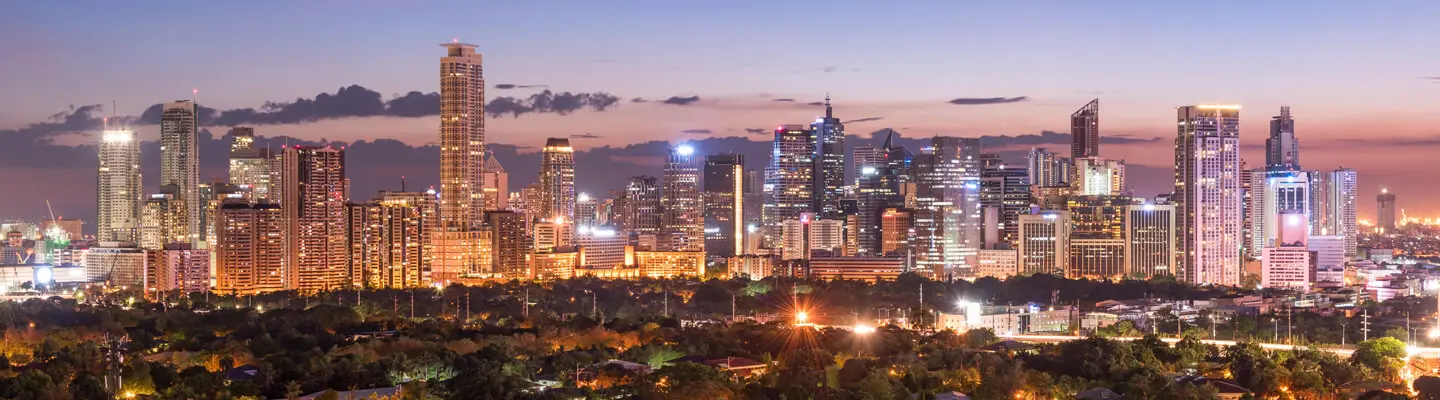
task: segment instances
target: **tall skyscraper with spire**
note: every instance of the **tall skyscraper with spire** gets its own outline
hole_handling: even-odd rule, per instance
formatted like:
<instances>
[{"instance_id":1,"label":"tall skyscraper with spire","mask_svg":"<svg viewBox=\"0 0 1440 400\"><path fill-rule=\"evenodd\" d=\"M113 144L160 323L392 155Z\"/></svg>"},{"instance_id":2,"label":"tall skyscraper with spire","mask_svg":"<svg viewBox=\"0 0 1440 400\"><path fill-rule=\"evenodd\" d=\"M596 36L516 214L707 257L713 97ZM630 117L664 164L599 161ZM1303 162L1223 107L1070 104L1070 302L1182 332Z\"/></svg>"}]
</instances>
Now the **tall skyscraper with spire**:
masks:
<instances>
[{"instance_id":1,"label":"tall skyscraper with spire","mask_svg":"<svg viewBox=\"0 0 1440 400\"><path fill-rule=\"evenodd\" d=\"M825 117L816 119L810 126L815 139L813 186L814 193L812 199L814 203L812 210L822 219L841 219L840 200L844 197L845 175L845 136L844 127L839 118L834 117L828 93L825 99Z\"/></svg>"},{"instance_id":2,"label":"tall skyscraper with spire","mask_svg":"<svg viewBox=\"0 0 1440 400\"><path fill-rule=\"evenodd\" d=\"M190 100L182 100L163 104L160 128L161 154L161 186L173 185L179 190L178 197L184 204L185 215L181 217L189 237L188 242L193 244L199 241L201 201L199 197L198 122L195 102Z\"/></svg>"},{"instance_id":3,"label":"tall skyscraper with spire","mask_svg":"<svg viewBox=\"0 0 1440 400\"><path fill-rule=\"evenodd\" d=\"M540 171L541 201L541 215L531 217L574 226L576 194L575 187L575 166L574 151L567 138L549 138L542 150L542 163Z\"/></svg>"},{"instance_id":4,"label":"tall skyscraper with spire","mask_svg":"<svg viewBox=\"0 0 1440 400\"><path fill-rule=\"evenodd\" d=\"M141 182L140 166L141 162L140 143L134 132L129 130L111 129L107 126L102 135L99 151L99 163L97 189L97 235L101 241L112 241L135 242L140 214Z\"/></svg>"},{"instance_id":5,"label":"tall skyscraper with spire","mask_svg":"<svg viewBox=\"0 0 1440 400\"><path fill-rule=\"evenodd\" d=\"M1091 101L1071 115L1072 125L1072 152L1071 159L1076 160L1087 157L1098 157L1100 140L1098 124L1099 114L1099 107L1098 98Z\"/></svg>"},{"instance_id":6,"label":"tall skyscraper with spire","mask_svg":"<svg viewBox=\"0 0 1440 400\"><path fill-rule=\"evenodd\" d=\"M453 42L440 45L448 51L440 61L440 170L439 230L433 235L435 254L433 279L443 284L467 273L484 272L475 270L480 265L479 242L485 204L483 197L483 174L485 138L485 102L482 57L476 50L476 45Z\"/></svg>"},{"instance_id":7,"label":"tall skyscraper with spire","mask_svg":"<svg viewBox=\"0 0 1440 400\"><path fill-rule=\"evenodd\" d=\"M1239 105L1196 105L1177 108L1177 135L1175 143L1175 191L1172 198L1176 205L1179 246L1181 257L1179 270L1188 282L1198 284L1238 285L1240 281L1242 237L1241 216L1243 196L1241 192L1239 148Z\"/></svg>"},{"instance_id":8,"label":"tall skyscraper with spire","mask_svg":"<svg viewBox=\"0 0 1440 400\"><path fill-rule=\"evenodd\" d=\"M1269 136L1266 141L1266 168L1271 171L1300 171L1300 166L1298 142L1295 136L1295 122L1291 115L1289 106L1282 106L1279 115L1271 118Z\"/></svg>"}]
</instances>

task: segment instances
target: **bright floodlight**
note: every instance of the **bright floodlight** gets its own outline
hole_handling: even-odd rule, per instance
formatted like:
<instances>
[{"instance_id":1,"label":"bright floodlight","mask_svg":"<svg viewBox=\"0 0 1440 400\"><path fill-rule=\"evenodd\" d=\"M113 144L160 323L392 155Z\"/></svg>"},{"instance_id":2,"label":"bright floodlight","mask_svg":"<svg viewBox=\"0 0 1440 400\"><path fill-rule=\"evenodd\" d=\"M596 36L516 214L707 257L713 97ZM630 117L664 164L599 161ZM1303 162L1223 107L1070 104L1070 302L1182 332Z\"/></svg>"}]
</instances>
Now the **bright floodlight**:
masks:
<instances>
[{"instance_id":1,"label":"bright floodlight","mask_svg":"<svg viewBox=\"0 0 1440 400\"><path fill-rule=\"evenodd\" d=\"M866 335L876 332L876 328L867 324L861 323L855 325L853 332L857 334Z\"/></svg>"},{"instance_id":2,"label":"bright floodlight","mask_svg":"<svg viewBox=\"0 0 1440 400\"><path fill-rule=\"evenodd\" d=\"M693 154L694 150L692 146L688 145L681 145L676 148L677 154L687 156Z\"/></svg>"},{"instance_id":3,"label":"bright floodlight","mask_svg":"<svg viewBox=\"0 0 1440 400\"><path fill-rule=\"evenodd\" d=\"M804 311L800 311L796 313L796 319L797 323L804 323L808 321L808 313Z\"/></svg>"},{"instance_id":4,"label":"bright floodlight","mask_svg":"<svg viewBox=\"0 0 1440 400\"><path fill-rule=\"evenodd\" d=\"M577 197L577 201L582 201L580 202L588 201L590 200L590 196L586 193L580 193Z\"/></svg>"},{"instance_id":5,"label":"bright floodlight","mask_svg":"<svg viewBox=\"0 0 1440 400\"><path fill-rule=\"evenodd\" d=\"M1436 327L1438 328L1433 328L1429 331L1428 336L1433 339L1438 338L1440 338L1440 327Z\"/></svg>"}]
</instances>

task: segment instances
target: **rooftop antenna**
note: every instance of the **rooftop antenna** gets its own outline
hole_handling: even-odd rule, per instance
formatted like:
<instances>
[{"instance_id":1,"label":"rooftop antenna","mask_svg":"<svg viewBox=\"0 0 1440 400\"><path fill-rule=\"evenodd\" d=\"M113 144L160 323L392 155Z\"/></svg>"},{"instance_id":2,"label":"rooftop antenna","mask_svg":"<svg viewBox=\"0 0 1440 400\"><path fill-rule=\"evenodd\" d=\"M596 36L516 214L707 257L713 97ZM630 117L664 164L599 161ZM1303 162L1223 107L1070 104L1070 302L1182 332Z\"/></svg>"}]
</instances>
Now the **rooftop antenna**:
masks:
<instances>
[{"instance_id":1,"label":"rooftop antenna","mask_svg":"<svg viewBox=\"0 0 1440 400\"><path fill-rule=\"evenodd\" d=\"M406 188L405 177L403 174L401 177L401 192L405 192Z\"/></svg>"}]
</instances>

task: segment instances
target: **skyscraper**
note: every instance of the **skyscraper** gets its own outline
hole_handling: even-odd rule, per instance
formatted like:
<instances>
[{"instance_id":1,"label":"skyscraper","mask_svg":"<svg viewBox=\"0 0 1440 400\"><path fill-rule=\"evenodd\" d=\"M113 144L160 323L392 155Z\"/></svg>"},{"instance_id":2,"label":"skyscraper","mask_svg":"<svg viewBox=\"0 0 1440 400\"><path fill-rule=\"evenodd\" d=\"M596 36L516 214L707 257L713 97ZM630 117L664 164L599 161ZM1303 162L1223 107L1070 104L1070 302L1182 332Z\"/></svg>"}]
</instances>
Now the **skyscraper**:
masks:
<instances>
[{"instance_id":1,"label":"skyscraper","mask_svg":"<svg viewBox=\"0 0 1440 400\"><path fill-rule=\"evenodd\" d=\"M246 295L284 290L291 286L286 279L287 259L285 216L279 205L271 203L249 203L242 201L233 201L222 205L218 212L218 236L215 249L216 271L216 292L229 295Z\"/></svg>"},{"instance_id":2,"label":"skyscraper","mask_svg":"<svg viewBox=\"0 0 1440 400\"><path fill-rule=\"evenodd\" d=\"M163 185L158 193L152 194L142 203L137 232L137 241L139 246L144 249L157 250L162 249L164 245L175 243L189 243L190 235L185 217L188 208L185 202L180 198L181 190L173 185Z\"/></svg>"},{"instance_id":3,"label":"skyscraper","mask_svg":"<svg viewBox=\"0 0 1440 400\"><path fill-rule=\"evenodd\" d=\"M161 173L160 186L173 185L179 190L178 199L184 202L186 214L180 218L185 224L190 243L198 242L201 227L199 221L201 202L198 196L199 177L198 140L197 134L198 124L195 103L187 99L163 104L160 127L161 155Z\"/></svg>"},{"instance_id":4,"label":"skyscraper","mask_svg":"<svg viewBox=\"0 0 1440 400\"><path fill-rule=\"evenodd\" d=\"M485 147L485 85L481 56L474 45L455 42L442 44L446 49L446 55L440 59L440 122L439 126L440 164L439 228L433 237L435 254L432 276L435 281L444 283L474 271L480 264L480 229L485 208L483 174Z\"/></svg>"},{"instance_id":5,"label":"skyscraper","mask_svg":"<svg viewBox=\"0 0 1440 400\"><path fill-rule=\"evenodd\" d=\"M704 204L701 197L700 176L701 162L693 147L687 144L681 144L671 150L664 167L664 186L662 192L662 236L660 245L664 251L704 251Z\"/></svg>"},{"instance_id":6,"label":"skyscraper","mask_svg":"<svg viewBox=\"0 0 1440 400\"><path fill-rule=\"evenodd\" d=\"M813 210L820 219L840 219L840 200L844 196L845 176L845 136L844 127L840 120L833 115L828 94L825 100L826 115L810 125L810 129L815 138L813 180Z\"/></svg>"},{"instance_id":7,"label":"skyscraper","mask_svg":"<svg viewBox=\"0 0 1440 400\"><path fill-rule=\"evenodd\" d=\"M1128 266L1127 275L1137 279L1146 279L1158 276L1174 276L1177 263L1177 247L1176 243L1177 233L1175 206L1167 204L1145 204L1127 206L1125 224L1125 259Z\"/></svg>"},{"instance_id":8,"label":"skyscraper","mask_svg":"<svg viewBox=\"0 0 1440 400\"><path fill-rule=\"evenodd\" d=\"M1320 236L1338 236L1343 238L1344 258L1349 259L1356 258L1359 232L1357 221L1358 212L1357 189L1358 176L1355 170L1347 168L1340 168L1328 173L1325 188L1326 196L1325 207L1322 211L1326 216L1324 220L1327 226L1323 229Z\"/></svg>"},{"instance_id":9,"label":"skyscraper","mask_svg":"<svg viewBox=\"0 0 1440 400\"><path fill-rule=\"evenodd\" d=\"M539 215L533 217L551 221L573 222L576 197L575 184L575 168L574 151L567 138L548 138L542 152L542 163L540 171L541 202Z\"/></svg>"},{"instance_id":10,"label":"skyscraper","mask_svg":"<svg viewBox=\"0 0 1440 400\"><path fill-rule=\"evenodd\" d=\"M493 154L486 154L482 176L483 206L484 210L504 210L509 209L508 173Z\"/></svg>"},{"instance_id":11,"label":"skyscraper","mask_svg":"<svg viewBox=\"0 0 1440 400\"><path fill-rule=\"evenodd\" d=\"M1266 169L1272 171L1300 171L1298 142L1295 136L1295 122L1291 116L1289 106L1281 106L1280 115L1273 117L1270 123L1269 136L1266 141Z\"/></svg>"},{"instance_id":12,"label":"skyscraper","mask_svg":"<svg viewBox=\"0 0 1440 400\"><path fill-rule=\"evenodd\" d=\"M953 137L935 137L914 161L914 176L917 202L915 222L917 259L917 267L925 273L932 273L937 277L969 276L975 264L981 240L979 144L978 139L965 139Z\"/></svg>"},{"instance_id":13,"label":"skyscraper","mask_svg":"<svg viewBox=\"0 0 1440 400\"><path fill-rule=\"evenodd\" d=\"M876 256L884 253L883 226L884 220L881 215L889 208L904 209L907 233L913 217L906 203L905 198L911 180L913 156L907 149L894 143L894 133L892 130L881 147L885 161L878 167L864 169L857 192L859 236L857 254L864 256Z\"/></svg>"},{"instance_id":14,"label":"skyscraper","mask_svg":"<svg viewBox=\"0 0 1440 400\"><path fill-rule=\"evenodd\" d=\"M800 214L811 211L813 204L813 186L815 135L807 125L782 125L776 129L773 144L772 158L765 173L764 200L762 215L763 230L767 247L774 247L779 244L782 223L787 220L798 219Z\"/></svg>"},{"instance_id":15,"label":"skyscraper","mask_svg":"<svg viewBox=\"0 0 1440 400\"><path fill-rule=\"evenodd\" d=\"M981 187L980 200L982 209L994 209L995 220L993 225L998 231L999 238L985 238L986 243L1007 243L1014 247L1018 238L1018 216L1027 212L1032 202L1032 197L1026 169L1006 164L997 154L980 154L981 174Z\"/></svg>"},{"instance_id":16,"label":"skyscraper","mask_svg":"<svg viewBox=\"0 0 1440 400\"><path fill-rule=\"evenodd\" d=\"M523 279L529 275L528 266L526 259L531 250L531 242L526 232L526 221L527 217L522 214L508 211L491 211L486 213L488 221L488 228L492 232L490 236L493 241L491 245L493 260L493 273L499 274L508 279Z\"/></svg>"},{"instance_id":17,"label":"skyscraper","mask_svg":"<svg viewBox=\"0 0 1440 400\"><path fill-rule=\"evenodd\" d=\"M257 148L254 144L254 129L247 127L236 127L231 129L230 134L232 141L229 154L229 183L240 188L245 198L257 200L277 200L272 192L276 191L275 185L278 181L272 168L275 164L268 148Z\"/></svg>"},{"instance_id":18,"label":"skyscraper","mask_svg":"<svg viewBox=\"0 0 1440 400\"><path fill-rule=\"evenodd\" d=\"M1175 191L1173 199L1177 207L1177 224L1179 228L1180 253L1184 256L1179 268L1187 282L1198 284L1239 285L1241 266L1240 255L1242 232L1240 224L1243 195L1241 191L1239 149L1239 105L1198 105L1178 107L1177 112L1177 135L1175 143Z\"/></svg>"},{"instance_id":19,"label":"skyscraper","mask_svg":"<svg viewBox=\"0 0 1440 400\"><path fill-rule=\"evenodd\" d=\"M438 223L437 202L434 193L414 192L392 192L382 191L379 197L370 202L350 204L347 218L351 231L348 237L349 257L348 273L351 284L366 288L411 288L427 286L431 281L433 254L430 237Z\"/></svg>"},{"instance_id":20,"label":"skyscraper","mask_svg":"<svg viewBox=\"0 0 1440 400\"><path fill-rule=\"evenodd\" d=\"M1251 198L1255 214L1251 221L1252 242L1249 248L1258 249L1277 246L1276 239L1280 228L1278 215L1282 213L1299 213L1307 217L1307 226L1312 211L1310 188L1309 173L1302 171L1277 170L1264 172L1264 178L1260 187L1251 186L1255 191Z\"/></svg>"},{"instance_id":21,"label":"skyscraper","mask_svg":"<svg viewBox=\"0 0 1440 400\"><path fill-rule=\"evenodd\" d=\"M1074 160L1074 178L1073 186L1077 195L1121 196L1126 194L1125 179L1125 166L1124 161L1103 159L1096 157L1088 157Z\"/></svg>"},{"instance_id":22,"label":"skyscraper","mask_svg":"<svg viewBox=\"0 0 1440 400\"><path fill-rule=\"evenodd\" d=\"M1045 187L1065 186L1070 180L1070 162L1043 148L1031 148L1029 155L1027 171L1029 182L1036 186Z\"/></svg>"},{"instance_id":23,"label":"skyscraper","mask_svg":"<svg viewBox=\"0 0 1440 400\"><path fill-rule=\"evenodd\" d=\"M1017 220L1019 267L1021 274L1051 274L1063 277L1068 269L1069 258L1070 218L1067 211L1046 211L1039 214L1031 214L1019 215Z\"/></svg>"},{"instance_id":24,"label":"skyscraper","mask_svg":"<svg viewBox=\"0 0 1440 400\"><path fill-rule=\"evenodd\" d=\"M141 181L140 166L141 162L140 143L132 130L106 130L102 134L102 140L99 147L99 166L97 180L97 236L102 241L137 242L136 231L140 218Z\"/></svg>"},{"instance_id":25,"label":"skyscraper","mask_svg":"<svg viewBox=\"0 0 1440 400\"><path fill-rule=\"evenodd\" d=\"M1385 234L1390 234L1395 233L1397 224L1396 213L1396 198L1395 194L1388 191L1388 188L1382 186L1381 191L1377 196L1377 211L1376 226L1379 232Z\"/></svg>"},{"instance_id":26,"label":"skyscraper","mask_svg":"<svg viewBox=\"0 0 1440 400\"><path fill-rule=\"evenodd\" d=\"M745 209L743 192L745 188L745 173L742 156L738 154L721 154L707 156L704 173L704 222L705 248L708 255L713 258L725 258L744 254L745 216Z\"/></svg>"},{"instance_id":27,"label":"skyscraper","mask_svg":"<svg viewBox=\"0 0 1440 400\"><path fill-rule=\"evenodd\" d=\"M852 167L853 184L858 187L867 167L878 169L884 165L885 161L885 152L880 148L875 146L865 145L857 145L852 149L850 159Z\"/></svg>"},{"instance_id":28,"label":"skyscraper","mask_svg":"<svg viewBox=\"0 0 1440 400\"><path fill-rule=\"evenodd\" d=\"M661 189L658 178L651 176L638 176L630 178L626 188L624 206L622 212L622 226L626 231L642 234L658 235L660 231L662 218L661 211Z\"/></svg>"},{"instance_id":29,"label":"skyscraper","mask_svg":"<svg viewBox=\"0 0 1440 400\"><path fill-rule=\"evenodd\" d=\"M570 224L576 229L585 228L593 228L601 225L598 219L598 205L596 199L585 193L579 193L576 197L574 221Z\"/></svg>"},{"instance_id":30,"label":"skyscraper","mask_svg":"<svg viewBox=\"0 0 1440 400\"><path fill-rule=\"evenodd\" d=\"M282 156L281 202L288 226L286 238L290 263L287 273L287 289L296 289L307 292L337 290L348 287L346 209L348 183L345 173L344 151L328 147L294 146L284 149Z\"/></svg>"},{"instance_id":31,"label":"skyscraper","mask_svg":"<svg viewBox=\"0 0 1440 400\"><path fill-rule=\"evenodd\" d=\"M1071 115L1072 151L1071 158L1076 160L1088 157L1098 157L1100 140L1098 124L1099 114L1098 98L1091 101Z\"/></svg>"}]
</instances>

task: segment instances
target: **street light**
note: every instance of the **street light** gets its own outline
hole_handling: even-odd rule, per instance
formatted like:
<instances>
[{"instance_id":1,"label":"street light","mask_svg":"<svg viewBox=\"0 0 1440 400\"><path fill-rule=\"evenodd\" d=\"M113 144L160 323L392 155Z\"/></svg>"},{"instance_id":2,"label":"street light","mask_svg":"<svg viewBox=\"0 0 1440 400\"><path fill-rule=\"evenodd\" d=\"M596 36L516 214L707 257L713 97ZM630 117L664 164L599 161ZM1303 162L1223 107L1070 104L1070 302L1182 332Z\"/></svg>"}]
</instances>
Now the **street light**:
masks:
<instances>
[{"instance_id":1,"label":"street light","mask_svg":"<svg viewBox=\"0 0 1440 400\"><path fill-rule=\"evenodd\" d=\"M876 332L876 328L867 324L863 323L857 323L853 329L854 334L865 335L872 334Z\"/></svg>"},{"instance_id":2,"label":"street light","mask_svg":"<svg viewBox=\"0 0 1440 400\"><path fill-rule=\"evenodd\" d=\"M797 325L800 324L805 324L808 320L808 313L804 311L798 311L795 316L796 321Z\"/></svg>"}]
</instances>

